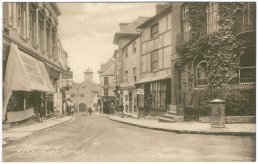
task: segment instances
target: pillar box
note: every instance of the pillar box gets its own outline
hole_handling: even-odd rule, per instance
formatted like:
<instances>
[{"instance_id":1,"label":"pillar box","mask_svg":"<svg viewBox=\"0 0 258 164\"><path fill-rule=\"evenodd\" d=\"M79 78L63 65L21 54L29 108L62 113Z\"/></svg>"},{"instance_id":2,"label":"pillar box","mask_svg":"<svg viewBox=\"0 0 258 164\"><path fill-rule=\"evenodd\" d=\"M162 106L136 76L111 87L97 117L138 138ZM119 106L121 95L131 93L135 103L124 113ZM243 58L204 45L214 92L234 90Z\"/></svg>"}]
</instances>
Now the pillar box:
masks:
<instances>
[{"instance_id":1,"label":"pillar box","mask_svg":"<svg viewBox=\"0 0 258 164\"><path fill-rule=\"evenodd\" d=\"M225 101L220 99L216 99L211 101L210 100L211 110L212 108L211 116L212 120L211 121L211 128L225 128Z\"/></svg>"}]
</instances>

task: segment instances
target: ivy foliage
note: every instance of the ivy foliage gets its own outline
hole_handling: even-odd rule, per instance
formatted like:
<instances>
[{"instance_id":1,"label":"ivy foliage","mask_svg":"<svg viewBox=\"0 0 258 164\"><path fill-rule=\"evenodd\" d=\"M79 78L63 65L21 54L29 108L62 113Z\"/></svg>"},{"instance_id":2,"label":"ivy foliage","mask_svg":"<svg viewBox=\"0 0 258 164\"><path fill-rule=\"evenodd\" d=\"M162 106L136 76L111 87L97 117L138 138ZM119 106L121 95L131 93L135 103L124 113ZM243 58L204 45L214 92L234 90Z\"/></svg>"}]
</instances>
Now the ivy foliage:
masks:
<instances>
[{"instance_id":1,"label":"ivy foliage","mask_svg":"<svg viewBox=\"0 0 258 164\"><path fill-rule=\"evenodd\" d=\"M241 3L237 2L230 2L218 3L218 12L219 18L218 23L219 27L218 31L214 32L210 35L206 35L207 20L206 7L209 4L206 2L193 2L187 4L189 12L189 24L191 28L189 32L189 38L188 42L183 42L179 43L176 47L177 51L180 56L181 60L181 65L187 64L194 61L197 56L202 56L207 62L208 84L211 87L225 87L229 85L235 81L238 77L238 61L239 55L243 54L247 44L248 40L239 39L236 35L237 33L237 15L242 12L242 7Z\"/></svg>"}]
</instances>

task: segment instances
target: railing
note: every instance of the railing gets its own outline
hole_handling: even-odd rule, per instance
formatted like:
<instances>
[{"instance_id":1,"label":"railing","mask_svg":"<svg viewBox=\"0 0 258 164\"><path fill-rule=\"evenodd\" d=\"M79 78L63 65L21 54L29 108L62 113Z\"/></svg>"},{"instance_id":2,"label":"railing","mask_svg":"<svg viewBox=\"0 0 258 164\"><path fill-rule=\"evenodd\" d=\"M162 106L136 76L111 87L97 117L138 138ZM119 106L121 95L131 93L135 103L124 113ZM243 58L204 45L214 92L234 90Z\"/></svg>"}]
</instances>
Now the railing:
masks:
<instances>
[{"instance_id":1,"label":"railing","mask_svg":"<svg viewBox=\"0 0 258 164\"><path fill-rule=\"evenodd\" d=\"M240 84L252 84L256 82L256 67L254 66L255 67L241 68L239 70L240 76L239 80Z\"/></svg>"},{"instance_id":2,"label":"railing","mask_svg":"<svg viewBox=\"0 0 258 164\"><path fill-rule=\"evenodd\" d=\"M256 92L255 88L251 89L243 88L222 88L220 89L205 89L186 91L177 91L175 97L176 105L187 107L191 106L194 110L197 110L200 114L200 116L206 116L210 113L210 109L209 102L214 99L221 99L225 100L225 111L227 116L240 116L244 115L248 116L253 115L255 116L256 110Z\"/></svg>"}]
</instances>

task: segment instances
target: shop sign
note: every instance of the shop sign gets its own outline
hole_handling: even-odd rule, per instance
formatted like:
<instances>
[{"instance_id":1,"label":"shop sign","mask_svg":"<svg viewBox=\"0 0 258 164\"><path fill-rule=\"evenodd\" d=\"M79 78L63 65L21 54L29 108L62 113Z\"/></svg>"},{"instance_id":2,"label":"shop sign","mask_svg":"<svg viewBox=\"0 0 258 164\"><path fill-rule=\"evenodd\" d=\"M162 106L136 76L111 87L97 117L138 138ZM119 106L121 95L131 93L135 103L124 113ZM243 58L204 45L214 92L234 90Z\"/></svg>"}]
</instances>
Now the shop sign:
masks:
<instances>
[{"instance_id":1,"label":"shop sign","mask_svg":"<svg viewBox=\"0 0 258 164\"><path fill-rule=\"evenodd\" d=\"M144 90L142 89L137 89L137 93L135 94L144 95Z\"/></svg>"},{"instance_id":2,"label":"shop sign","mask_svg":"<svg viewBox=\"0 0 258 164\"><path fill-rule=\"evenodd\" d=\"M62 78L65 79L72 79L73 77L73 72L71 71L67 71L69 72L63 72L62 74Z\"/></svg>"}]
</instances>

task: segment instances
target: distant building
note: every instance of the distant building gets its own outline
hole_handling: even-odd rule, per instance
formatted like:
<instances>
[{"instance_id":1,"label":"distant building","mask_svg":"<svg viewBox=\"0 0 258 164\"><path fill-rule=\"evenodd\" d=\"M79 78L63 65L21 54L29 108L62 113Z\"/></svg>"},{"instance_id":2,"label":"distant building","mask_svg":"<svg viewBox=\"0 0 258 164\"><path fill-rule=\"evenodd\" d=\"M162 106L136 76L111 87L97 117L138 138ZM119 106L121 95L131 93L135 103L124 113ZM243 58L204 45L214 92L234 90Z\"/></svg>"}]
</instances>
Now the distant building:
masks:
<instances>
[{"instance_id":1,"label":"distant building","mask_svg":"<svg viewBox=\"0 0 258 164\"><path fill-rule=\"evenodd\" d=\"M99 85L93 82L93 72L89 67L84 73L84 81L81 83L73 83L72 85L66 93L68 96L69 94L74 104L75 102L76 110L79 111L86 112L90 108L92 108L94 111L97 107L97 103L99 98Z\"/></svg>"},{"instance_id":2,"label":"distant building","mask_svg":"<svg viewBox=\"0 0 258 164\"><path fill-rule=\"evenodd\" d=\"M115 94L114 92L115 88L114 84L115 80L115 62L113 59L109 59L106 63L102 64L100 70L98 71L100 78L100 99L101 107L100 112L103 113L107 113L108 106L112 103L114 104L115 102Z\"/></svg>"}]
</instances>

